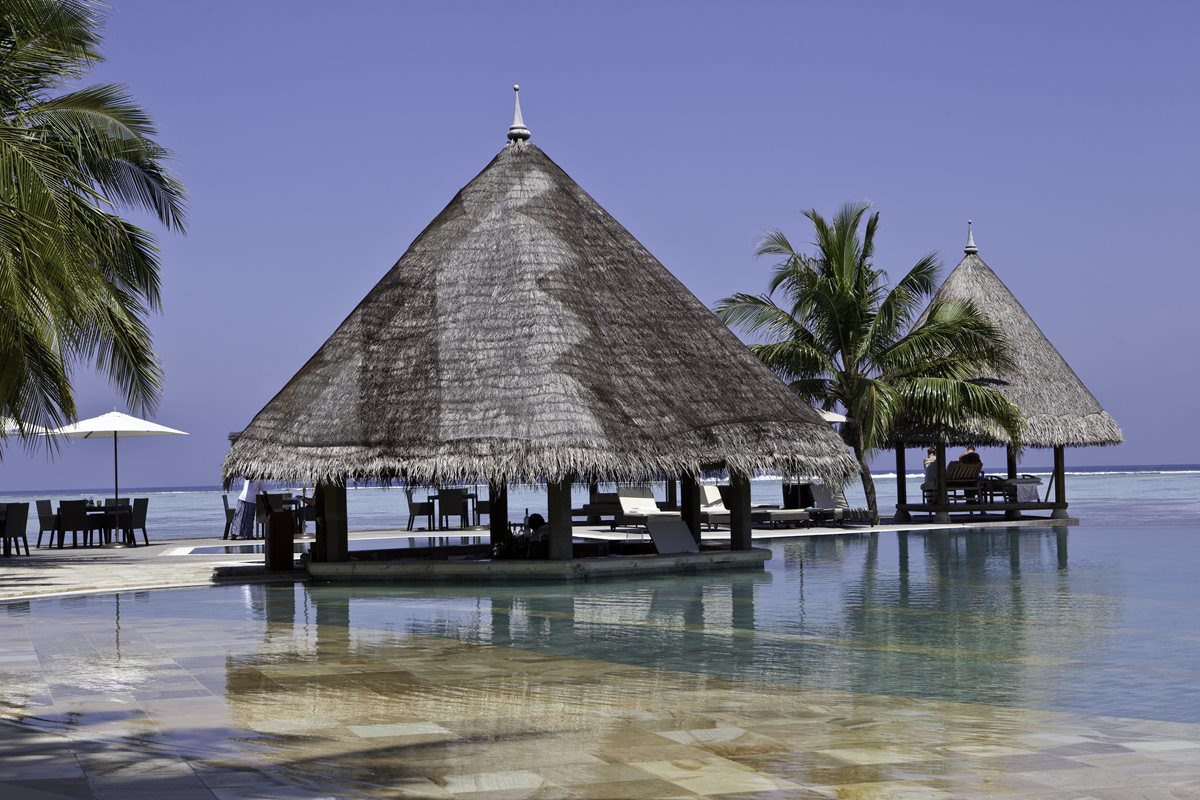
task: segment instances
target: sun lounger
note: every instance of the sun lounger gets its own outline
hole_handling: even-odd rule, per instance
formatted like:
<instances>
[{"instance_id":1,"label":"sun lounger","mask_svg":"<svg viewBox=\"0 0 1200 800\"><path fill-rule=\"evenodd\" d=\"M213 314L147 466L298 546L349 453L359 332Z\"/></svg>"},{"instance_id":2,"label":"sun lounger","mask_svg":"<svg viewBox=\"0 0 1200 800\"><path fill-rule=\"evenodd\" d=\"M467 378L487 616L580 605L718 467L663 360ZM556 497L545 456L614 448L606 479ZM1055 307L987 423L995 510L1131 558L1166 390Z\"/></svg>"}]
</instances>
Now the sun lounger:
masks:
<instances>
[{"instance_id":1,"label":"sun lounger","mask_svg":"<svg viewBox=\"0 0 1200 800\"><path fill-rule=\"evenodd\" d=\"M719 525L729 525L731 521L731 515L725 504L719 487L715 485L703 484L699 487L701 491L701 522L707 524L711 530Z\"/></svg>"},{"instance_id":2,"label":"sun lounger","mask_svg":"<svg viewBox=\"0 0 1200 800\"><path fill-rule=\"evenodd\" d=\"M674 520L670 515L658 514L647 518L646 524L656 550L660 555L690 553L699 553L699 548L688 526L676 514Z\"/></svg>"},{"instance_id":3,"label":"sun lounger","mask_svg":"<svg viewBox=\"0 0 1200 800\"><path fill-rule=\"evenodd\" d=\"M843 524L847 522L871 522L871 515L869 509L858 507L850 507L841 488L833 490L822 484L813 484L812 489L814 497L814 510L817 516Z\"/></svg>"},{"instance_id":4,"label":"sun lounger","mask_svg":"<svg viewBox=\"0 0 1200 800\"><path fill-rule=\"evenodd\" d=\"M812 522L812 516L807 509L772 509L768 510L756 512L762 514L768 523L775 527L794 524L799 525Z\"/></svg>"},{"instance_id":5,"label":"sun lounger","mask_svg":"<svg viewBox=\"0 0 1200 800\"><path fill-rule=\"evenodd\" d=\"M676 519L681 520L681 513L673 511L662 511L658 507L650 489L646 487L620 487L618 491L618 499L621 511L620 523L628 525L646 525L650 518Z\"/></svg>"}]
</instances>

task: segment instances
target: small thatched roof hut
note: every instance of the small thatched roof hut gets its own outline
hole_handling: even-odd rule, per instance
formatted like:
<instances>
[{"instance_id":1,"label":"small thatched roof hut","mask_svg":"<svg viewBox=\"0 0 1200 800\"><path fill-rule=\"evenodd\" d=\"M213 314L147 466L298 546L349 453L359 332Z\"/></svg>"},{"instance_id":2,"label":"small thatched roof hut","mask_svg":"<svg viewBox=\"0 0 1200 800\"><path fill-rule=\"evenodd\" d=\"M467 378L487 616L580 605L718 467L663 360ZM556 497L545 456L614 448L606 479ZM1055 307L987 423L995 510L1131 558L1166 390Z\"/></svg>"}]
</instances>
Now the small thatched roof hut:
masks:
<instances>
[{"instance_id":1,"label":"small thatched roof hut","mask_svg":"<svg viewBox=\"0 0 1200 800\"><path fill-rule=\"evenodd\" d=\"M1024 413L1026 424L1021 443L1023 447L1046 448L1120 444L1124 436L1113 418L1106 412L1008 288L981 258L970 231L963 259L945 280L932 301L971 301L986 318L1002 330L1009 342L1016 367L1005 375L979 375L1008 397ZM903 438L910 443L941 441L947 444L975 444L1004 445L1008 443L1003 431L981 424L975 427L953 431L905 431Z\"/></svg>"},{"instance_id":2,"label":"small thatched roof hut","mask_svg":"<svg viewBox=\"0 0 1200 800\"><path fill-rule=\"evenodd\" d=\"M459 479L510 480L629 477L693 472L721 464L746 472L765 467L805 473L843 484L856 468L842 441L814 410L802 403L680 282L529 138L518 109L507 145L441 212L307 363L257 415L236 440L223 464L224 474L313 482L372 477L431 483Z\"/></svg>"}]
</instances>

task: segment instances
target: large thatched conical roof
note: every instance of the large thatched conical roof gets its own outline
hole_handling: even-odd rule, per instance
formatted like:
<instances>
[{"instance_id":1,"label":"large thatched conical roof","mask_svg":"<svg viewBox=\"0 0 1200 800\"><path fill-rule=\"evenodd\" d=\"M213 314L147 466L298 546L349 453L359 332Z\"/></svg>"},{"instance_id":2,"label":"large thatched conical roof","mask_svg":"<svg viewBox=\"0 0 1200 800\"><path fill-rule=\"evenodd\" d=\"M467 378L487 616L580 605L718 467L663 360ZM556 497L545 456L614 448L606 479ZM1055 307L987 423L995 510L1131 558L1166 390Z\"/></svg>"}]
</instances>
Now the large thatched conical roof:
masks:
<instances>
[{"instance_id":1,"label":"large thatched conical roof","mask_svg":"<svg viewBox=\"0 0 1200 800\"><path fill-rule=\"evenodd\" d=\"M627 477L699 469L723 462L739 469L774 468L811 473L842 483L856 468L836 432L786 388L729 330L628 232L534 144L519 134L444 209L334 333L237 438L223 465L223 474L309 481L357 477L405 477L416 482L461 478L556 479L564 476Z\"/></svg>"},{"instance_id":2,"label":"large thatched conical roof","mask_svg":"<svg viewBox=\"0 0 1200 800\"><path fill-rule=\"evenodd\" d=\"M964 257L936 293L931 304L941 301L971 301L983 316L1002 330L1009 342L1016 368L1005 375L978 376L998 382L993 385L1020 408L1026 419L1021 445L1029 447L1111 445L1123 442L1123 434L1113 418L1106 412L1008 288L979 255L970 233ZM982 425L975 429L947 432L907 433L904 438L912 442L941 440L951 444L1007 444L1003 433Z\"/></svg>"}]
</instances>

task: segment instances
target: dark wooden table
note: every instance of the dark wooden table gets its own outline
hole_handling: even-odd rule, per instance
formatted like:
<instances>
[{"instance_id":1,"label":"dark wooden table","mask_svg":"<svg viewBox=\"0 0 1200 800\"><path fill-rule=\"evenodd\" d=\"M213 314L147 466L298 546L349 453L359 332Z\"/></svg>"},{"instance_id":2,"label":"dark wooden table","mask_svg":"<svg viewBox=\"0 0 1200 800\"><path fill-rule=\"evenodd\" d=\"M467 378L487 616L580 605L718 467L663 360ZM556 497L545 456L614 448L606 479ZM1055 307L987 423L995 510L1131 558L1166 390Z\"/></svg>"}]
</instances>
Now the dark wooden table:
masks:
<instances>
[{"instance_id":1,"label":"dark wooden table","mask_svg":"<svg viewBox=\"0 0 1200 800\"><path fill-rule=\"evenodd\" d=\"M442 528L440 524L440 519L441 495L440 494L429 495L426 499L434 503L434 530L452 530L448 527ZM467 520L476 520L478 517L477 502L477 493L466 493L468 511ZM451 514L447 516L457 516L457 514ZM460 530L466 529L466 524Z\"/></svg>"},{"instance_id":2,"label":"dark wooden table","mask_svg":"<svg viewBox=\"0 0 1200 800\"><path fill-rule=\"evenodd\" d=\"M113 531L121 531L124 535L123 540L130 546L137 546L135 537L132 528L132 505L119 505L115 506L94 506L87 509L88 519L105 523L103 530L103 544L111 544Z\"/></svg>"}]
</instances>

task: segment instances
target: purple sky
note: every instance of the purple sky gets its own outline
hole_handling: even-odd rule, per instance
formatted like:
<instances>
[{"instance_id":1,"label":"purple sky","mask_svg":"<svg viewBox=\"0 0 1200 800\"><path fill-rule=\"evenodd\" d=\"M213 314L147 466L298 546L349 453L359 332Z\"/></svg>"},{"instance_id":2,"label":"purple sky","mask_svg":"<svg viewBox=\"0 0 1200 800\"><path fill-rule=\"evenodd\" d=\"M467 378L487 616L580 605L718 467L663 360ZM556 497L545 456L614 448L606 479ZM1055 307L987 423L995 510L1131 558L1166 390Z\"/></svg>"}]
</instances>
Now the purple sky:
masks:
<instances>
[{"instance_id":1,"label":"purple sky","mask_svg":"<svg viewBox=\"0 0 1200 800\"><path fill-rule=\"evenodd\" d=\"M941 252L948 270L960 259L967 217L974 219L980 254L1007 284L1127 434L1125 446L1069 451L1068 465L1200 462L1200 438L1190 412L1200 387L1195 361L1198 271L1191 262L1200 200L1196 189L1200 6L1190 3L785 3L775 4L258 2L165 3L160 0L112 0L102 65L93 78L126 83L154 116L192 198L189 236L162 235L166 311L152 323L167 378L156 421L191 432L188 438L132 440L122 445L122 482L130 486L215 484L229 431L239 430L309 357L445 204L504 145L515 81L534 140L707 304L738 290L762 291L770 264L750 256L757 236L773 226L809 242L802 208L830 214L844 201L871 201L882 213L878 259L895 277L931 249ZM103 487L110 483L111 450L98 442L74 442L53 459L9 447L0 463L0 490ZM112 389L82 370L77 381L81 417L124 407ZM1049 452L1033 451L1026 465L1049 465Z\"/></svg>"}]
</instances>

